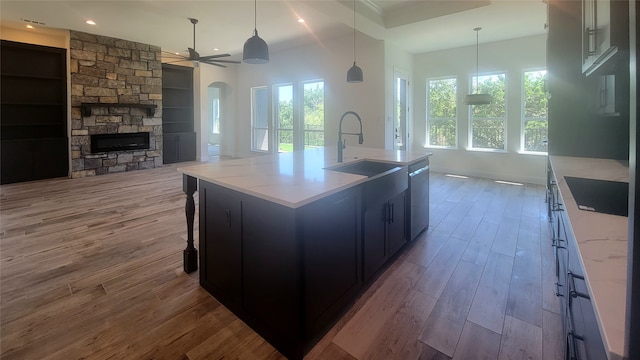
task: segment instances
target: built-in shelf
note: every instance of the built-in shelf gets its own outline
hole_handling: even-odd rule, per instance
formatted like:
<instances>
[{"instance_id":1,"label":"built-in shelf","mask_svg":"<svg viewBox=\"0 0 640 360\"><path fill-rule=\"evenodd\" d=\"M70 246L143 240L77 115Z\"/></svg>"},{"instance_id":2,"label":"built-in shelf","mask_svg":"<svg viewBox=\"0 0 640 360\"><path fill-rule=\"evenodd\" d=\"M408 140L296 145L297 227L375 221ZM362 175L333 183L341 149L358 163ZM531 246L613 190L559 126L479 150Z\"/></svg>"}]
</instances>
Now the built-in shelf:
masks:
<instances>
[{"instance_id":1,"label":"built-in shelf","mask_svg":"<svg viewBox=\"0 0 640 360\"><path fill-rule=\"evenodd\" d=\"M82 116L91 116L93 108L123 108L127 107L132 108L141 108L147 110L147 115L151 117L154 116L157 105L153 104L135 104L113 103L84 103L80 106L82 106Z\"/></svg>"}]
</instances>

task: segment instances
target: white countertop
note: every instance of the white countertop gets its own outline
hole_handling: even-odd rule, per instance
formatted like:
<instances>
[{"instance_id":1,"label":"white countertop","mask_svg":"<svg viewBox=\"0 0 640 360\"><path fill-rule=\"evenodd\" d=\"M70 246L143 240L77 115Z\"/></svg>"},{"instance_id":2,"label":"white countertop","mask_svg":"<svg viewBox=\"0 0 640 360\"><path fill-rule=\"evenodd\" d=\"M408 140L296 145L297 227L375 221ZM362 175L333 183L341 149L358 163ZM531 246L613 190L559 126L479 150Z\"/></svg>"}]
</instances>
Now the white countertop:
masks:
<instances>
[{"instance_id":1,"label":"white countertop","mask_svg":"<svg viewBox=\"0 0 640 360\"><path fill-rule=\"evenodd\" d=\"M205 181L245 193L292 208L297 208L329 195L366 181L368 177L323 169L337 164L337 150L333 147L325 147L293 152L258 156L177 168L178 171ZM410 152L358 147L344 148L344 164L365 159L407 165L426 158L432 154L428 152Z\"/></svg>"},{"instance_id":2,"label":"white countertop","mask_svg":"<svg viewBox=\"0 0 640 360\"><path fill-rule=\"evenodd\" d=\"M591 298L609 359L622 359L624 352L627 273L627 253L628 221L626 217L579 210L563 176L567 176L616 181L629 182L629 169L617 160L551 156L551 163L571 226L576 239Z\"/></svg>"}]
</instances>

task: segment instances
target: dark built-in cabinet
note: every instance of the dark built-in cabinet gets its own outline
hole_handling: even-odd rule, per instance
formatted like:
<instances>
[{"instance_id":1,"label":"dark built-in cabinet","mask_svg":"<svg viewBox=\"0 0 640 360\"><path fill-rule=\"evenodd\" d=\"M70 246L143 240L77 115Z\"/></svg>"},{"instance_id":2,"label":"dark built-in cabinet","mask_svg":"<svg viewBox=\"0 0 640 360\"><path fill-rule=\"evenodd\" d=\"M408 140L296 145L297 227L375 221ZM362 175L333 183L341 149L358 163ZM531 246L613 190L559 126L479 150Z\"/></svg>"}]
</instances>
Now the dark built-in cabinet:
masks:
<instances>
[{"instance_id":1,"label":"dark built-in cabinet","mask_svg":"<svg viewBox=\"0 0 640 360\"><path fill-rule=\"evenodd\" d=\"M195 160L196 156L196 134L194 131L194 113L193 68L189 67L177 66L169 64L163 64L162 88L163 98L162 120L163 128L163 161L165 164Z\"/></svg>"},{"instance_id":2,"label":"dark built-in cabinet","mask_svg":"<svg viewBox=\"0 0 640 360\"><path fill-rule=\"evenodd\" d=\"M2 40L0 44L0 112L1 116L0 127L1 150L0 175L2 184L49 178L68 176L68 167L67 104L66 49L28 44Z\"/></svg>"},{"instance_id":3,"label":"dark built-in cabinet","mask_svg":"<svg viewBox=\"0 0 640 360\"><path fill-rule=\"evenodd\" d=\"M628 27L620 26L620 19L627 20L629 9L627 1L615 0L582 0L582 70L585 74L590 75L596 73L611 60L620 55L628 48Z\"/></svg>"},{"instance_id":4,"label":"dark built-in cabinet","mask_svg":"<svg viewBox=\"0 0 640 360\"><path fill-rule=\"evenodd\" d=\"M576 1L548 0L547 66L548 74L548 128L549 154L556 155L627 160L629 155L629 63L628 40L628 2L591 0ZM601 29L588 36L586 28L594 25L583 24L584 10L583 5L589 8L593 7L609 9L610 22L604 31L603 20L599 20ZM597 52L604 56L595 55L585 58L585 47L594 46L585 43L595 41L602 50ZM600 41L605 35L613 39L605 44ZM601 17L604 10L598 10ZM591 40L583 40L585 36Z\"/></svg>"}]
</instances>

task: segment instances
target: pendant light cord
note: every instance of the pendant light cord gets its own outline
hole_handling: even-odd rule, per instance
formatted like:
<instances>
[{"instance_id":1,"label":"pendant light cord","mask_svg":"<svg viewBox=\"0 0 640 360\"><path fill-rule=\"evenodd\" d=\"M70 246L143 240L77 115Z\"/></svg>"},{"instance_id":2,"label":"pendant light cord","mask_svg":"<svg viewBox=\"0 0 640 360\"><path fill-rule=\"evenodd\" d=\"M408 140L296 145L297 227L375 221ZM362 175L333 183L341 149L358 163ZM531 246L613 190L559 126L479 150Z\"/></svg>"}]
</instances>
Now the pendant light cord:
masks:
<instances>
[{"instance_id":1,"label":"pendant light cord","mask_svg":"<svg viewBox=\"0 0 640 360\"><path fill-rule=\"evenodd\" d=\"M254 0L254 32L257 32L257 0Z\"/></svg>"},{"instance_id":2,"label":"pendant light cord","mask_svg":"<svg viewBox=\"0 0 640 360\"><path fill-rule=\"evenodd\" d=\"M476 89L475 89L478 94L479 92L478 86L479 80L479 31L483 28L479 27L473 29L476 31L476 77L475 81Z\"/></svg>"},{"instance_id":3,"label":"pendant light cord","mask_svg":"<svg viewBox=\"0 0 640 360\"><path fill-rule=\"evenodd\" d=\"M353 51L354 63L355 65L356 57L356 0L354 0L353 3Z\"/></svg>"},{"instance_id":4,"label":"pendant light cord","mask_svg":"<svg viewBox=\"0 0 640 360\"><path fill-rule=\"evenodd\" d=\"M476 30L476 38L477 36L476 42L477 46L476 44L476 91L479 92L478 85L479 78L478 80L479 72L479 30L480 29Z\"/></svg>"}]
</instances>

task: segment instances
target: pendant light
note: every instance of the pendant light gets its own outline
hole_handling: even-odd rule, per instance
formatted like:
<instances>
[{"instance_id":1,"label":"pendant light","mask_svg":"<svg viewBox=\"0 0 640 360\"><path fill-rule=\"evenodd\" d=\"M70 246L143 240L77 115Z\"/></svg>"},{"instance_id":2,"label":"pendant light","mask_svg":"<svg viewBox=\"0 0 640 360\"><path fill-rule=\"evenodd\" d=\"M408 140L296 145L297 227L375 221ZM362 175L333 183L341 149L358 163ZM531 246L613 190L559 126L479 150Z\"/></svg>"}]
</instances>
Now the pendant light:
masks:
<instances>
[{"instance_id":1,"label":"pendant light","mask_svg":"<svg viewBox=\"0 0 640 360\"><path fill-rule=\"evenodd\" d=\"M247 40L244 44L243 53L243 62L251 64L263 64L269 62L269 54L268 47L266 43L263 39L258 36L257 27L257 0L254 0L254 33L252 37Z\"/></svg>"},{"instance_id":2,"label":"pendant light","mask_svg":"<svg viewBox=\"0 0 640 360\"><path fill-rule=\"evenodd\" d=\"M467 105L486 105L491 103L492 99L491 94L473 93L472 94L466 95L463 102ZM478 61L479 56L478 55L479 43L478 38L479 31L483 28L478 27L473 29L476 33L476 78L475 76L476 84L476 91L478 91L478 76L479 72Z\"/></svg>"},{"instance_id":3,"label":"pendant light","mask_svg":"<svg viewBox=\"0 0 640 360\"><path fill-rule=\"evenodd\" d=\"M355 24L356 16L356 0L354 0L353 3L353 56L354 60L353 65L347 72L347 82L352 83L358 83L363 82L363 73L361 68L356 65L356 28Z\"/></svg>"}]
</instances>

